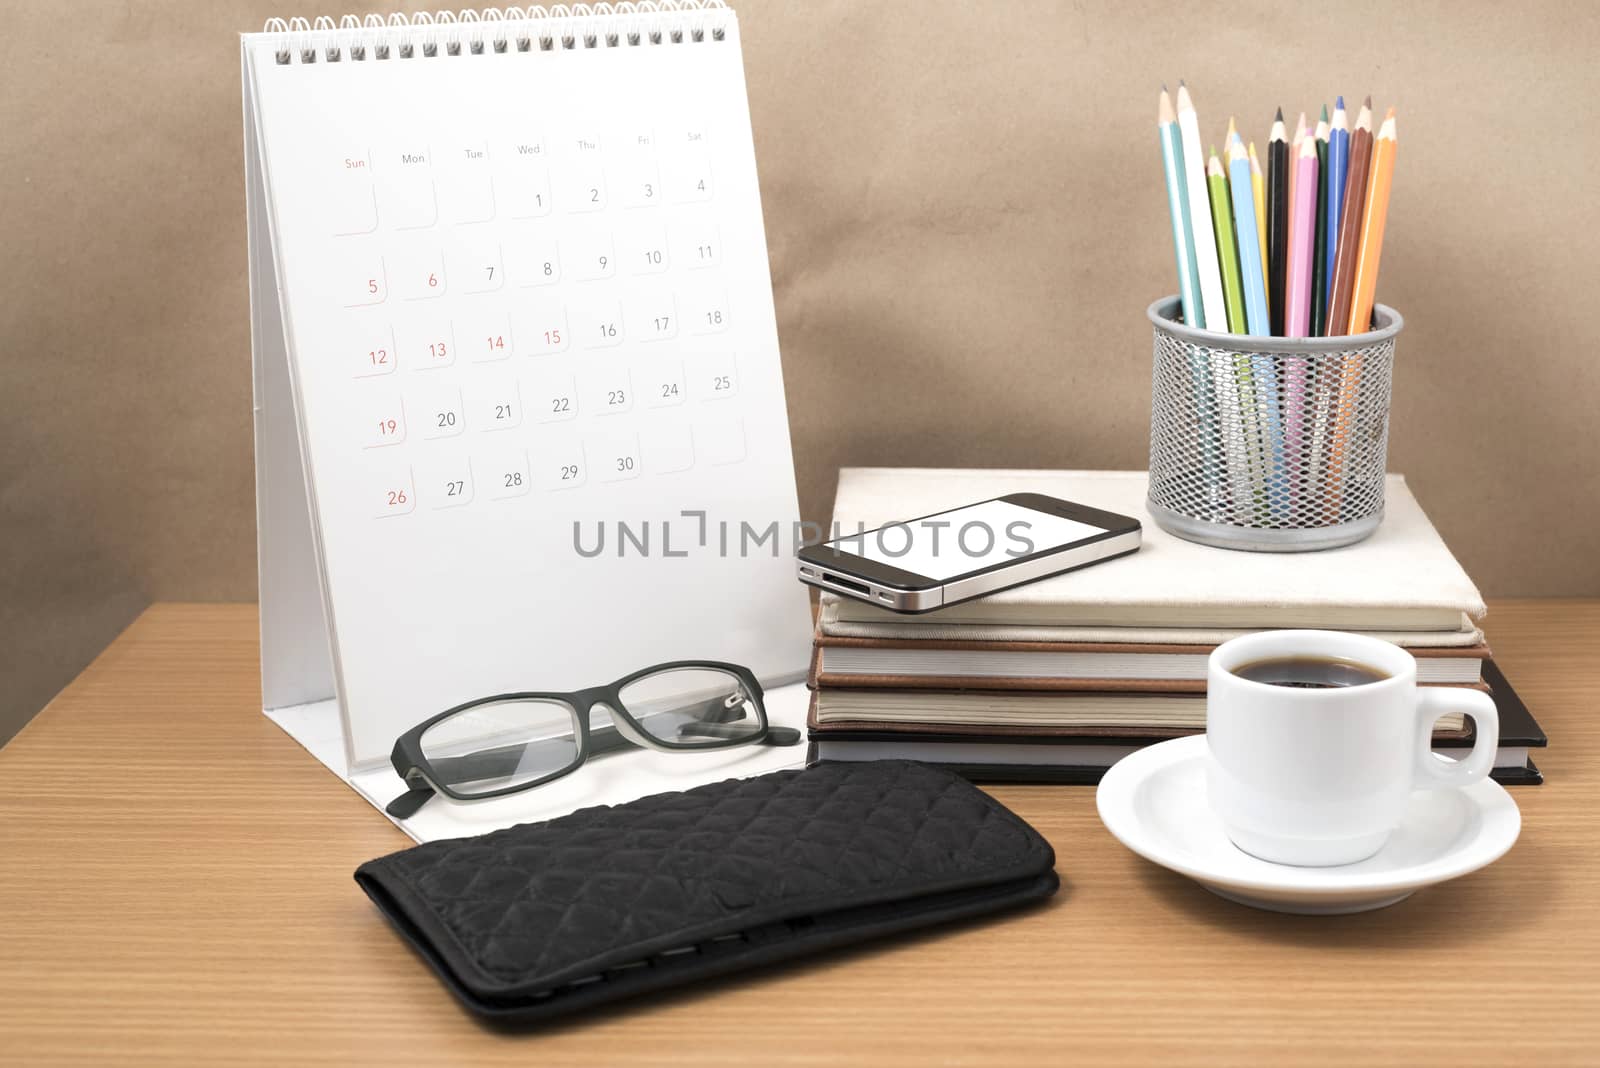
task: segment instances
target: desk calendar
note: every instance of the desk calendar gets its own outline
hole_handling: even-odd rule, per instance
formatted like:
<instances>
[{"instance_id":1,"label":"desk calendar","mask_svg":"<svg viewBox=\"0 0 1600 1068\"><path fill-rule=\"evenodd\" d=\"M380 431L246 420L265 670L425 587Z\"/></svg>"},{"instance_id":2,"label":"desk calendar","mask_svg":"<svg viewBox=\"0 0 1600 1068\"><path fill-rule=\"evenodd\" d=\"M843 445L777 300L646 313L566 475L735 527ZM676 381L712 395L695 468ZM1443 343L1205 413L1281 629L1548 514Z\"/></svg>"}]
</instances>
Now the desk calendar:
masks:
<instances>
[{"instance_id":1,"label":"desk calendar","mask_svg":"<svg viewBox=\"0 0 1600 1068\"><path fill-rule=\"evenodd\" d=\"M709 657L747 664L768 683L800 677L809 648L809 606L789 567L798 510L737 23L730 10L700 1L284 24L242 38L255 378L264 702L269 709L325 704L337 716L348 771L380 767L402 731L454 703L494 692L591 686L651 662Z\"/></svg>"}]
</instances>

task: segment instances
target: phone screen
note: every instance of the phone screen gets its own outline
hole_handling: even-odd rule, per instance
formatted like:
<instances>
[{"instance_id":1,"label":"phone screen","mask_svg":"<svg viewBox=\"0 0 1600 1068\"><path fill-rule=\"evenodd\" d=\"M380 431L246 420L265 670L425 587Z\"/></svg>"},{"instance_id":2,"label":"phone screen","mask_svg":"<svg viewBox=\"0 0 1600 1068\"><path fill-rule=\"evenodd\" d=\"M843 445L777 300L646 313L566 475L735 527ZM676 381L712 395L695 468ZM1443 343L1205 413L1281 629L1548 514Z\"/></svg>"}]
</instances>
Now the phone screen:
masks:
<instances>
[{"instance_id":1,"label":"phone screen","mask_svg":"<svg viewBox=\"0 0 1600 1068\"><path fill-rule=\"evenodd\" d=\"M939 581L1034 555L1105 533L1106 529L997 499L840 538L829 543L830 547Z\"/></svg>"}]
</instances>

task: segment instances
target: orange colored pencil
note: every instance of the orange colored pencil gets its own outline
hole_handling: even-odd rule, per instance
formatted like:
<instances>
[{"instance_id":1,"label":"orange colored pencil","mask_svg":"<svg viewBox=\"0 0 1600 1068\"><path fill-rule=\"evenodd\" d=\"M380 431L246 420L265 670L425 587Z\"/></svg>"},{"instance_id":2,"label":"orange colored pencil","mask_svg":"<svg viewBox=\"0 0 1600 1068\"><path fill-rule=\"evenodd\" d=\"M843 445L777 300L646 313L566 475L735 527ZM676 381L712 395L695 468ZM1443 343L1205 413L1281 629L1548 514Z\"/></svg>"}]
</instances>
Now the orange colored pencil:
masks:
<instances>
[{"instance_id":1,"label":"orange colored pencil","mask_svg":"<svg viewBox=\"0 0 1600 1068\"><path fill-rule=\"evenodd\" d=\"M1391 106L1375 139L1366 192L1359 248L1347 332L1353 334L1364 332L1370 327L1386 223L1386 216L1397 146L1395 110Z\"/></svg>"}]
</instances>

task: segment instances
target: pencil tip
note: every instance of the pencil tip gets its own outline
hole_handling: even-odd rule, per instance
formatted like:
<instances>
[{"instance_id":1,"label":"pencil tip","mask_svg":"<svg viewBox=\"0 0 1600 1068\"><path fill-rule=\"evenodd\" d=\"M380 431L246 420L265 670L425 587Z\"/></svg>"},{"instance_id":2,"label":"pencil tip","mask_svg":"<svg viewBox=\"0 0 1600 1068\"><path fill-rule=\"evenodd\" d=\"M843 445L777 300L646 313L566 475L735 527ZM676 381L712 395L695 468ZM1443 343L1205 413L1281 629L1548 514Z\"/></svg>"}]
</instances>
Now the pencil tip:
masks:
<instances>
[{"instance_id":1,"label":"pencil tip","mask_svg":"<svg viewBox=\"0 0 1600 1068\"><path fill-rule=\"evenodd\" d=\"M1344 97L1341 95L1336 96L1336 105L1335 103L1336 110L1341 110L1345 109Z\"/></svg>"},{"instance_id":2,"label":"pencil tip","mask_svg":"<svg viewBox=\"0 0 1600 1068\"><path fill-rule=\"evenodd\" d=\"M1283 117L1284 118L1281 106L1277 108L1275 115L1275 121L1283 121Z\"/></svg>"},{"instance_id":3,"label":"pencil tip","mask_svg":"<svg viewBox=\"0 0 1600 1068\"><path fill-rule=\"evenodd\" d=\"M1396 111L1395 107L1391 104L1386 113L1386 119L1394 119Z\"/></svg>"},{"instance_id":4,"label":"pencil tip","mask_svg":"<svg viewBox=\"0 0 1600 1068\"><path fill-rule=\"evenodd\" d=\"M1162 93L1165 93L1169 91L1168 88L1167 83L1163 82L1161 86Z\"/></svg>"},{"instance_id":5,"label":"pencil tip","mask_svg":"<svg viewBox=\"0 0 1600 1068\"><path fill-rule=\"evenodd\" d=\"M1329 112L1326 104L1323 104L1320 114L1320 121L1326 122L1329 118Z\"/></svg>"},{"instance_id":6,"label":"pencil tip","mask_svg":"<svg viewBox=\"0 0 1600 1068\"><path fill-rule=\"evenodd\" d=\"M1186 84L1185 80L1180 78L1179 82L1180 88L1185 88Z\"/></svg>"},{"instance_id":7,"label":"pencil tip","mask_svg":"<svg viewBox=\"0 0 1600 1068\"><path fill-rule=\"evenodd\" d=\"M1370 109L1372 105L1372 98L1370 94L1364 100L1363 106Z\"/></svg>"}]
</instances>

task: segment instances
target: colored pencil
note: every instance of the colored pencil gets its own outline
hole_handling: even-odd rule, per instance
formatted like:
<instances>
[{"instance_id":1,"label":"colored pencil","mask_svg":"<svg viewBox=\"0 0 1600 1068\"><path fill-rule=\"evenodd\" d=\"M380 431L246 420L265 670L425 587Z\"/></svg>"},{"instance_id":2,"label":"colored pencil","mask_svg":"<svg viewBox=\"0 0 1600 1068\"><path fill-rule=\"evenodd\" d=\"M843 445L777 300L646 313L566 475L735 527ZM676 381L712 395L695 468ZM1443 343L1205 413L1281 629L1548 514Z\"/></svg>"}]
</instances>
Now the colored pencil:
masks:
<instances>
[{"instance_id":1,"label":"colored pencil","mask_svg":"<svg viewBox=\"0 0 1600 1068\"><path fill-rule=\"evenodd\" d=\"M1204 324L1200 313L1201 301L1198 289L1196 259L1186 185L1181 139L1171 98L1167 88L1163 85L1158 104L1158 131L1162 153L1168 202L1184 323L1193 326Z\"/></svg>"},{"instance_id":2,"label":"colored pencil","mask_svg":"<svg viewBox=\"0 0 1600 1068\"><path fill-rule=\"evenodd\" d=\"M1224 292L1228 333L1247 333L1247 327L1227 178L1213 146L1207 166L1210 202Z\"/></svg>"},{"instance_id":3,"label":"colored pencil","mask_svg":"<svg viewBox=\"0 0 1600 1068\"><path fill-rule=\"evenodd\" d=\"M1271 129L1268 146L1267 188L1269 265L1268 270L1268 296L1273 335L1282 336L1284 320L1284 285L1286 278L1287 231L1289 211L1288 190L1288 146L1280 107Z\"/></svg>"},{"instance_id":4,"label":"colored pencil","mask_svg":"<svg viewBox=\"0 0 1600 1068\"><path fill-rule=\"evenodd\" d=\"M1287 236L1288 246L1291 250L1294 246L1296 222L1293 207L1295 203L1295 190L1297 179L1297 161L1299 157L1301 144L1307 134L1305 115L1302 111L1293 135L1289 140L1288 163L1288 191L1289 217Z\"/></svg>"},{"instance_id":5,"label":"colored pencil","mask_svg":"<svg viewBox=\"0 0 1600 1068\"><path fill-rule=\"evenodd\" d=\"M1203 327L1204 320L1187 187L1181 136L1170 94L1163 84L1158 104L1158 130L1160 135L1175 253L1180 285L1180 297L1184 322L1190 326ZM1209 368L1203 361L1194 360L1190 366L1191 385L1201 439L1203 470L1208 483L1219 486L1224 483L1219 467L1213 412L1215 401Z\"/></svg>"},{"instance_id":6,"label":"colored pencil","mask_svg":"<svg viewBox=\"0 0 1600 1068\"><path fill-rule=\"evenodd\" d=\"M1264 247L1260 239L1257 211L1259 183L1259 170L1253 171L1241 139L1235 134L1228 146L1230 189L1240 265L1240 273L1246 311L1247 332L1252 335L1265 336L1270 334L1270 320L1267 308L1263 253Z\"/></svg>"},{"instance_id":7,"label":"colored pencil","mask_svg":"<svg viewBox=\"0 0 1600 1068\"><path fill-rule=\"evenodd\" d=\"M1346 176L1326 330L1329 337L1347 334L1353 293L1353 286L1364 202L1372 145L1372 121L1369 97L1358 115L1351 141L1350 155Z\"/></svg>"},{"instance_id":8,"label":"colored pencil","mask_svg":"<svg viewBox=\"0 0 1600 1068\"><path fill-rule=\"evenodd\" d=\"M1239 413L1240 429L1257 444L1245 450L1243 468L1235 462L1233 474L1238 499L1252 499L1258 516L1265 518L1267 505L1264 476L1259 460L1262 430L1258 417L1257 384L1253 376L1250 356L1237 352L1233 357L1234 373L1233 390L1223 389L1224 403ZM1236 243L1227 179L1214 149L1207 162L1210 204L1224 289L1228 332L1242 334L1248 332L1240 284ZM1211 328L1221 331L1220 324Z\"/></svg>"},{"instance_id":9,"label":"colored pencil","mask_svg":"<svg viewBox=\"0 0 1600 1068\"><path fill-rule=\"evenodd\" d=\"M1315 143L1312 138L1301 138L1300 151L1295 163L1294 171L1291 237L1292 243L1289 251L1286 284L1286 337L1301 338L1310 336L1311 281L1314 228L1314 214L1318 176Z\"/></svg>"},{"instance_id":10,"label":"colored pencil","mask_svg":"<svg viewBox=\"0 0 1600 1068\"><path fill-rule=\"evenodd\" d=\"M1314 212L1318 179L1315 140L1308 136L1302 138L1294 167L1291 243L1288 258L1286 290L1285 337L1300 338L1309 336L1311 295L1311 265L1315 227ZM1290 357L1284 360L1284 413L1282 422L1289 486L1299 486L1306 435L1307 418L1306 358Z\"/></svg>"},{"instance_id":11,"label":"colored pencil","mask_svg":"<svg viewBox=\"0 0 1600 1068\"><path fill-rule=\"evenodd\" d=\"M1201 297L1203 321L1194 325L1226 333L1227 316L1213 226L1209 208L1205 158L1202 153L1198 121L1191 96L1181 80L1177 96L1177 114L1181 137L1192 233Z\"/></svg>"},{"instance_id":12,"label":"colored pencil","mask_svg":"<svg viewBox=\"0 0 1600 1068\"><path fill-rule=\"evenodd\" d=\"M1265 281L1268 261L1266 198L1265 192L1266 184L1254 143L1250 142L1248 150L1256 229L1258 240L1263 277L1264 291L1266 290ZM1270 296L1267 305L1270 314ZM1270 320L1268 330L1270 334Z\"/></svg>"},{"instance_id":13,"label":"colored pencil","mask_svg":"<svg viewBox=\"0 0 1600 1068\"><path fill-rule=\"evenodd\" d=\"M1259 397L1275 397L1277 393L1277 378L1258 379L1251 366L1251 358L1242 353L1234 356L1234 376L1238 381L1238 407L1245 418L1245 430L1258 440L1258 450L1249 460L1251 491L1259 518L1267 519L1266 470L1262 470L1259 448L1264 448L1269 440L1261 435L1274 435L1275 429L1262 425ZM1238 256L1237 229L1227 187L1227 173L1213 148L1206 170L1211 182L1211 198L1222 192L1222 209L1213 208L1213 217L1228 213L1230 235L1226 239L1218 232L1218 253L1220 257L1224 248ZM1243 286L1241 282L1234 291L1238 294L1238 326L1231 326L1235 334L1251 333L1243 301ZM1237 139L1239 130L1230 116L1226 126L1228 139ZM1229 303L1229 324L1234 323L1234 304Z\"/></svg>"},{"instance_id":14,"label":"colored pencil","mask_svg":"<svg viewBox=\"0 0 1600 1068\"><path fill-rule=\"evenodd\" d=\"M1335 109L1330 123L1328 145L1328 164L1324 171L1327 192L1325 265L1324 284L1327 291L1326 300L1331 306L1332 298L1332 285L1344 190L1349 158L1350 136L1342 94L1336 98Z\"/></svg>"},{"instance_id":15,"label":"colored pencil","mask_svg":"<svg viewBox=\"0 0 1600 1068\"><path fill-rule=\"evenodd\" d=\"M1325 205L1319 225L1324 233L1323 308L1319 336L1330 335L1334 277L1343 199L1348 168L1350 139L1345 103L1342 95L1337 95L1329 127L1328 157L1321 184ZM1314 478L1328 488L1329 454L1335 429L1336 405L1328 403L1324 417L1316 419L1313 436ZM1331 375L1328 386L1334 387Z\"/></svg>"},{"instance_id":16,"label":"colored pencil","mask_svg":"<svg viewBox=\"0 0 1600 1068\"><path fill-rule=\"evenodd\" d=\"M1231 203L1237 240L1241 281L1245 304L1247 333L1259 336L1270 335L1271 324L1266 302L1265 270L1258 215L1262 194L1259 166L1253 171L1242 140L1235 131L1228 146ZM1271 359L1259 363L1259 373L1251 371L1244 394L1261 417L1259 428L1275 469L1282 466L1283 439L1279 429L1276 374ZM1287 501L1287 482L1278 479L1269 483L1266 492L1268 511L1284 512ZM1249 357L1236 356L1236 367L1250 368Z\"/></svg>"},{"instance_id":17,"label":"colored pencil","mask_svg":"<svg viewBox=\"0 0 1600 1068\"><path fill-rule=\"evenodd\" d=\"M1347 332L1351 334L1361 333L1370 329L1386 222L1386 217L1397 145L1396 114L1391 106L1373 143L1372 155L1366 187L1360 241Z\"/></svg>"},{"instance_id":18,"label":"colored pencil","mask_svg":"<svg viewBox=\"0 0 1600 1068\"><path fill-rule=\"evenodd\" d=\"M1333 292L1330 302L1328 328L1330 336L1348 334L1354 293L1354 282L1373 150L1371 100L1369 95L1360 110L1351 139L1351 149L1341 216L1338 254L1336 258ZM1346 361L1339 378L1339 402L1330 406L1330 413L1339 413L1333 429L1328 461L1326 465L1328 522L1340 523L1343 513L1344 462L1360 384L1361 368L1358 360L1352 358Z\"/></svg>"},{"instance_id":19,"label":"colored pencil","mask_svg":"<svg viewBox=\"0 0 1600 1068\"><path fill-rule=\"evenodd\" d=\"M1325 251L1327 238L1328 152L1329 124L1325 105L1316 130L1315 148L1317 159L1318 181L1316 203L1314 207L1314 236L1313 240L1311 322L1309 336L1322 336L1325 328L1327 305L1326 262Z\"/></svg>"}]
</instances>

